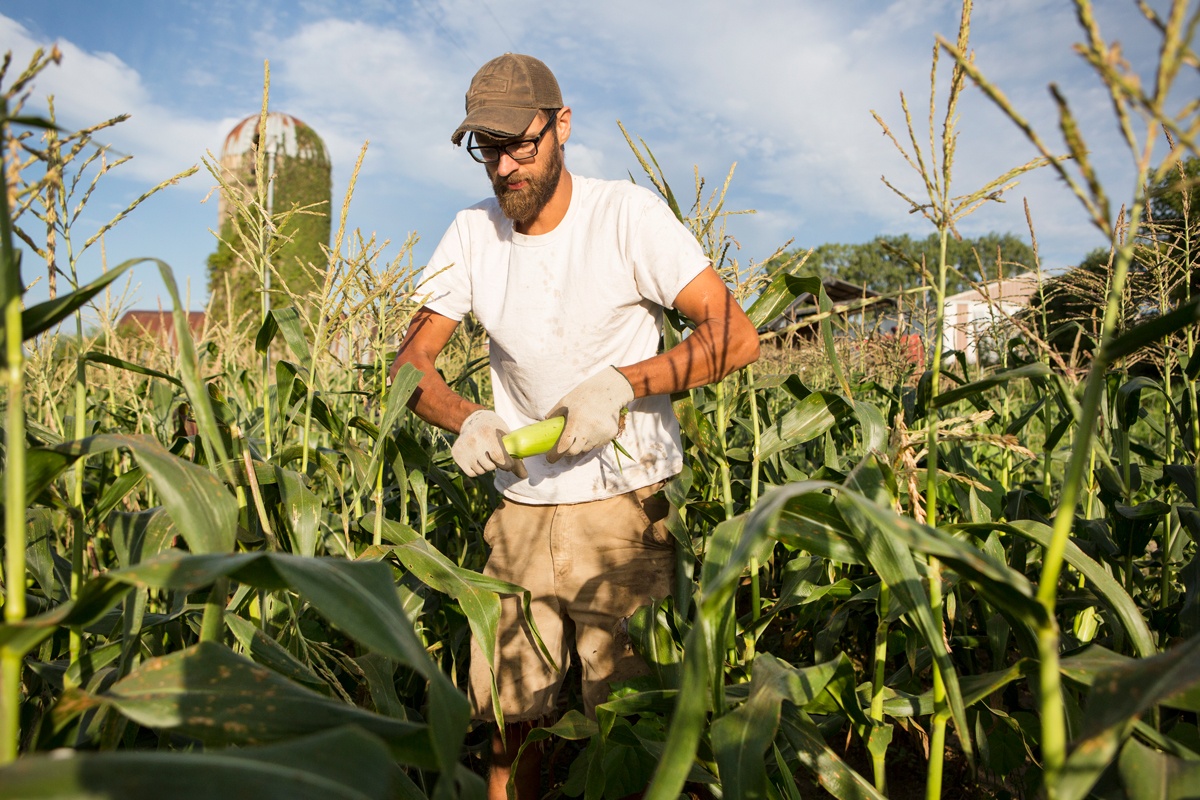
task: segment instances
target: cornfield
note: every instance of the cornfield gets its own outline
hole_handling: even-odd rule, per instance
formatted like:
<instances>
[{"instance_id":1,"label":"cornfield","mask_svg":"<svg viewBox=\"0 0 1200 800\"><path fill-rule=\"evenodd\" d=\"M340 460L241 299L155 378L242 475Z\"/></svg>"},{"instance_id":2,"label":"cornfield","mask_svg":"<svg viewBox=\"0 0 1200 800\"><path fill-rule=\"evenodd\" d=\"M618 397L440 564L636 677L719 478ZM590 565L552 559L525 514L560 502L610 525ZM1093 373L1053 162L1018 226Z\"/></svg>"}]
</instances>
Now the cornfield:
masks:
<instances>
[{"instance_id":1,"label":"cornfield","mask_svg":"<svg viewBox=\"0 0 1200 800\"><path fill-rule=\"evenodd\" d=\"M714 191L697 175L690 198L676 194L646 143L625 134L649 181L691 229L760 330L804 292L816 298L810 343L674 398L689 464L667 487L678 562L674 594L638 611L629 629L652 674L616 687L591 720L569 695L556 722L532 731L525 745L545 748L553 796L678 798L922 797L1179 798L1200 796L1200 419L1197 415L1197 223L1185 201L1181 234L1166 239L1146 219L1149 189L1197 155L1198 105L1169 106L1172 85L1198 62L1191 40L1200 12L1178 0L1163 17L1144 7L1163 44L1145 82L1094 25L1089 0L1075 0L1084 43L1078 47L1107 90L1137 176L1116 202L1101 183L1067 97L1056 95L1065 150L1056 152L975 65L969 49L971 0L964 1L958 40L936 42L926 132L901 96L901 126L874 116L926 193L898 195L899 210L923 215L943 242L940 263L913 264L930 350L920 365L888 351L851 359L830 299L799 257L744 267L733 259L725 199L732 174ZM150 258L118 264L88 279L76 265L138 202L96 232L75 229L94 184L119 165L97 141L119 118L73 132L23 110L53 51L0 75L6 187L0 232L0 302L4 303L4 619L0 631L0 796L15 797L480 798L488 732L470 721L464 688L470 636L494 642L501 597L526 591L483 576L483 524L498 498L489 478L467 479L454 467L447 440L407 411L417 371L386 377L397 342L423 295L409 240L389 262L382 242L345 226L361 155L316 290L250 319L212 319L194 334L168 265ZM1055 170L1112 245L1094 328L1072 328L1077 347L1064 355L1035 315L1010 319L995 365L978 366L943 347L946 247L957 223L1033 169ZM1002 108L1039 156L978 188L952 191L959 97L973 86ZM157 268L174 300L171 336L132 337L115 328L122 275ZM236 192L237 234L266 297L281 246L264 187ZM456 392L487 402L486 349L480 331L463 325L439 366ZM1126 320L1124 284L1148 264L1167 266L1158 309ZM24 281L44 269L51 299L27 306ZM1004 254L979 253L977 280L999 273ZM686 321L668 315L667 347L686 333ZM210 156L205 163L218 183L229 180Z\"/></svg>"}]
</instances>

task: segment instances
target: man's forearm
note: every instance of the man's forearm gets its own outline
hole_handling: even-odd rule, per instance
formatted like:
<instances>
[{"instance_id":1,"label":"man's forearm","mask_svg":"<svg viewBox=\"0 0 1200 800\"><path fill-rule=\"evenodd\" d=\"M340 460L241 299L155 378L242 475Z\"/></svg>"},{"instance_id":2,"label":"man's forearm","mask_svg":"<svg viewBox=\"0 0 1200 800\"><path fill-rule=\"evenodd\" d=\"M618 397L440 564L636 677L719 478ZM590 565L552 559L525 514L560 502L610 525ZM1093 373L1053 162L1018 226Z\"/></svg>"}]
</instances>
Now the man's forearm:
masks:
<instances>
[{"instance_id":1,"label":"man's forearm","mask_svg":"<svg viewBox=\"0 0 1200 800\"><path fill-rule=\"evenodd\" d=\"M618 370L629 380L636 397L673 393L710 384L757 360L759 353L757 332L746 326L738 326L734 331L728 326L705 321L680 343L669 351L633 365L619 366Z\"/></svg>"},{"instance_id":2,"label":"man's forearm","mask_svg":"<svg viewBox=\"0 0 1200 800\"><path fill-rule=\"evenodd\" d=\"M470 401L451 390L435 367L432 360L411 356L401 353L393 365L391 372L393 377L403 364L408 363L422 371L423 377L408 402L408 408L419 417L431 424L454 433L459 433L463 422L473 412L484 407Z\"/></svg>"}]
</instances>

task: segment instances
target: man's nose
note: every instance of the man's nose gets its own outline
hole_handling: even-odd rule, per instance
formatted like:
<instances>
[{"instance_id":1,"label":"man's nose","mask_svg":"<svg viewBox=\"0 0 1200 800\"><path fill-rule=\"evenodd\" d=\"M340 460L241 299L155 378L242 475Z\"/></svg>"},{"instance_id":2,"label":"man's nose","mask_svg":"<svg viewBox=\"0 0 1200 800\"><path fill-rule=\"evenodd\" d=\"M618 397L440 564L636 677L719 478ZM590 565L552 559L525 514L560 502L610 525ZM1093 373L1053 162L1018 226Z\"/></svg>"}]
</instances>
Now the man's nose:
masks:
<instances>
[{"instance_id":1,"label":"man's nose","mask_svg":"<svg viewBox=\"0 0 1200 800\"><path fill-rule=\"evenodd\" d=\"M519 162L502 149L496 166L497 174L502 177L506 177L517 170L520 166Z\"/></svg>"}]
</instances>

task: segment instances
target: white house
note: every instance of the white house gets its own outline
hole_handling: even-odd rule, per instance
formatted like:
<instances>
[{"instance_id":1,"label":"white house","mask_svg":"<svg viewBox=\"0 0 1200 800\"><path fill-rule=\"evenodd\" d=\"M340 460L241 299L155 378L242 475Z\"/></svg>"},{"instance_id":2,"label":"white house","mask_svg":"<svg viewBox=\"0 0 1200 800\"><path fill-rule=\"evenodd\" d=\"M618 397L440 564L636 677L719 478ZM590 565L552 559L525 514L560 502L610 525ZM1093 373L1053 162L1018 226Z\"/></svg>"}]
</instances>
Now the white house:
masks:
<instances>
[{"instance_id":1,"label":"white house","mask_svg":"<svg viewBox=\"0 0 1200 800\"><path fill-rule=\"evenodd\" d=\"M946 297L944 305L945 325L943 335L943 348L964 351L968 362L975 363L979 360L980 343L1003 330L1010 317L1029 306L1031 298L1038 289L1039 277L1037 273L1028 272L1011 277L980 284L976 288Z\"/></svg>"}]
</instances>

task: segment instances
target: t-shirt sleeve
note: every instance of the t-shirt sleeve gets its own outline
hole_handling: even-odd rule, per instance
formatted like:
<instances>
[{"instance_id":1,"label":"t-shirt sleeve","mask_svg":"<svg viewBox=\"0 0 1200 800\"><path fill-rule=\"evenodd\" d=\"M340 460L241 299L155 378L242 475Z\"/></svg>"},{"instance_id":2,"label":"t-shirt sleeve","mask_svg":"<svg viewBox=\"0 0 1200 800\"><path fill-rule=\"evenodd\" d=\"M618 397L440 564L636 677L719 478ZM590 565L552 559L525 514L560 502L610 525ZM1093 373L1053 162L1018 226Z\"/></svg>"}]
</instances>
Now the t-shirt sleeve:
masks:
<instances>
[{"instance_id":1,"label":"t-shirt sleeve","mask_svg":"<svg viewBox=\"0 0 1200 800\"><path fill-rule=\"evenodd\" d=\"M472 285L468 268L460 220L456 218L444 235L424 269L422 282L417 291L417 295L424 298L423 305L430 310L458 322L472 309Z\"/></svg>"},{"instance_id":2,"label":"t-shirt sleeve","mask_svg":"<svg viewBox=\"0 0 1200 800\"><path fill-rule=\"evenodd\" d=\"M628 245L636 283L642 296L664 307L672 307L679 292L710 264L695 236L677 219L665 203L647 192L647 196L631 227L633 232Z\"/></svg>"}]
</instances>

